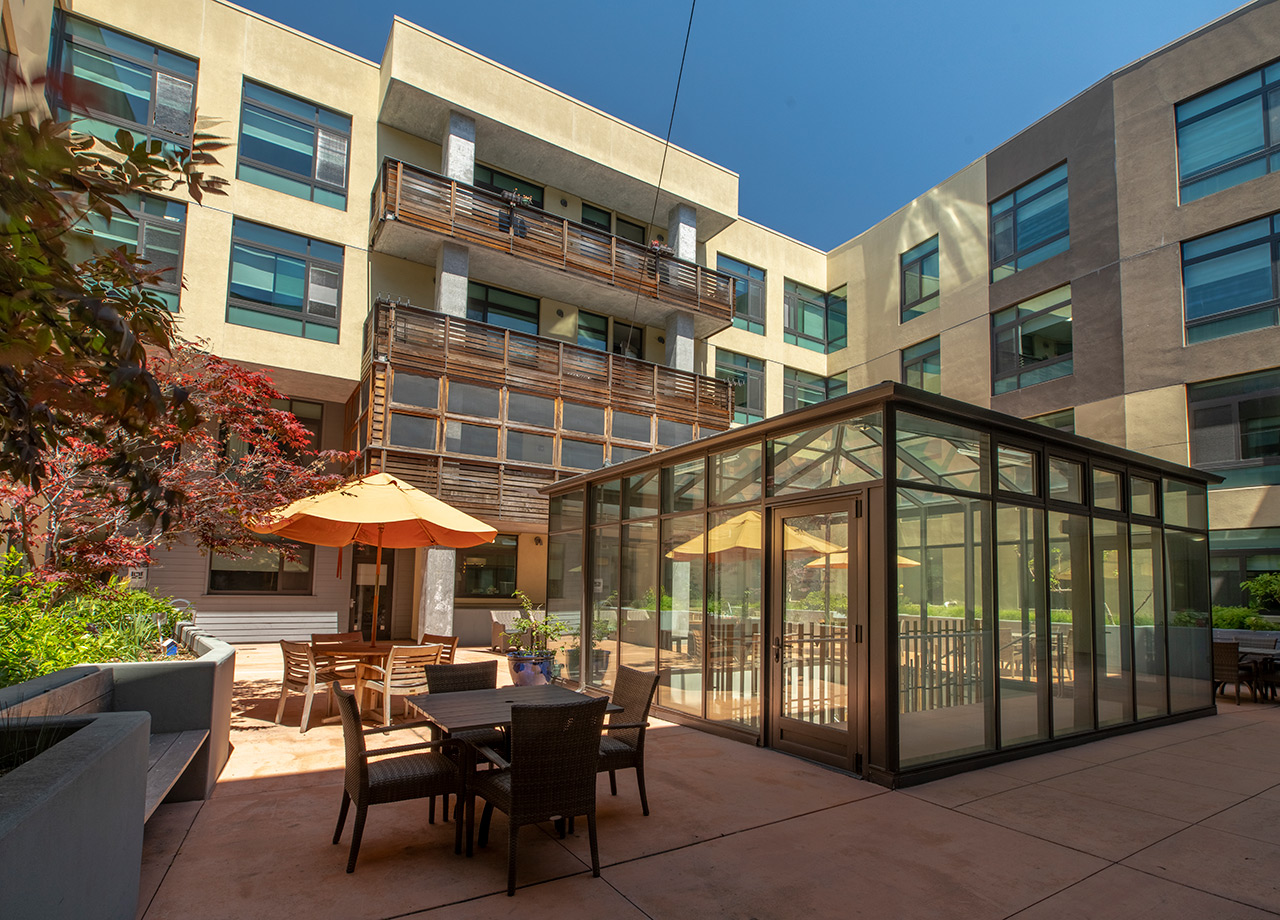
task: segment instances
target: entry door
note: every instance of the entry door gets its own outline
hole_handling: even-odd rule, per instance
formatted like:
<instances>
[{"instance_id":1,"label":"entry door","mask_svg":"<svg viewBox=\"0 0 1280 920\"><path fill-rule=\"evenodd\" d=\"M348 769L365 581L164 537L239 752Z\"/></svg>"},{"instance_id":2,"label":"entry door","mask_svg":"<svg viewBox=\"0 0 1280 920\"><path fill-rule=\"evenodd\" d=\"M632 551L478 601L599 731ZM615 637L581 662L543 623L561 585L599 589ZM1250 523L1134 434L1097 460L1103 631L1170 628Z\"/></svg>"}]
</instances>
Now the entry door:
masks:
<instances>
[{"instance_id":1,"label":"entry door","mask_svg":"<svg viewBox=\"0 0 1280 920\"><path fill-rule=\"evenodd\" d=\"M769 672L770 746L845 769L856 770L857 712L854 639L858 636L858 589L865 571L861 520L855 515L861 500L847 499L778 507L771 510L771 582Z\"/></svg>"},{"instance_id":2,"label":"entry door","mask_svg":"<svg viewBox=\"0 0 1280 920\"><path fill-rule=\"evenodd\" d=\"M350 626L350 630L360 630L366 639L371 638L374 622L373 603L375 582L376 548L360 544L353 544L351 566L353 572ZM394 561L396 553L395 549L383 549L380 584L377 619L377 639L390 638Z\"/></svg>"}]
</instances>

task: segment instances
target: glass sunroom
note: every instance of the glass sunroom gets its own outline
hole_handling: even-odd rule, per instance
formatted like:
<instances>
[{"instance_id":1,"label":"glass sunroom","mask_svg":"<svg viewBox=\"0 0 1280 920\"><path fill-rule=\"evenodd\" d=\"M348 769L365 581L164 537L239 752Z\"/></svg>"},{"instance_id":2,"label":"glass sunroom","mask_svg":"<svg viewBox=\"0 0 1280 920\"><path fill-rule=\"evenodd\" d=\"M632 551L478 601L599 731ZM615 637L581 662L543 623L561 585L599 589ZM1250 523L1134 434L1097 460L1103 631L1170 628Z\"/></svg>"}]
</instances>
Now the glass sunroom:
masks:
<instances>
[{"instance_id":1,"label":"glass sunroom","mask_svg":"<svg viewBox=\"0 0 1280 920\"><path fill-rule=\"evenodd\" d=\"M564 679L607 690L619 664L660 673L656 706L664 717L795 753L891 785L903 785L1111 734L1213 712L1206 486L1210 475L890 382L550 486L548 611L576 627L559 655Z\"/></svg>"}]
</instances>

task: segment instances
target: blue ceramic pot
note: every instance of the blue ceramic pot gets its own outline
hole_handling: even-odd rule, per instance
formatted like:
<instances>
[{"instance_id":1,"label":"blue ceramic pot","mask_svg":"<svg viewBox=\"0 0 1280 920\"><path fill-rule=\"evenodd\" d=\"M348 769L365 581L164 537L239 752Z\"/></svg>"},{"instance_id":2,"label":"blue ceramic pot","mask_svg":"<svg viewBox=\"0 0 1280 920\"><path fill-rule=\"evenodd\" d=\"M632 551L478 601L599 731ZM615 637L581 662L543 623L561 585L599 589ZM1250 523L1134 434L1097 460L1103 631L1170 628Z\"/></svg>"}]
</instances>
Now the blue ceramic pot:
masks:
<instances>
[{"instance_id":1,"label":"blue ceramic pot","mask_svg":"<svg viewBox=\"0 0 1280 920\"><path fill-rule=\"evenodd\" d=\"M547 652L535 654L508 654L509 668L513 683L518 686L536 686L550 683L552 679L554 653Z\"/></svg>"}]
</instances>

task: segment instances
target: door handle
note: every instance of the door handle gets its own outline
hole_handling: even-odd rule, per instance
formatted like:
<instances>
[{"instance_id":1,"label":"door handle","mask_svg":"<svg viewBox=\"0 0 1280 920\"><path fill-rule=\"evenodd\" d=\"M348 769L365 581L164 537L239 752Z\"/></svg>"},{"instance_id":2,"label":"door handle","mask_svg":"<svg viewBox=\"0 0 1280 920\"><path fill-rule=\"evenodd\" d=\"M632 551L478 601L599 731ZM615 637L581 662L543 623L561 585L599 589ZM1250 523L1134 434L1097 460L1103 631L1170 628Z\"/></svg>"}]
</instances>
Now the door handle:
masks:
<instances>
[{"instance_id":1,"label":"door handle","mask_svg":"<svg viewBox=\"0 0 1280 920\"><path fill-rule=\"evenodd\" d=\"M776 663L781 661L782 643L779 638L775 637L773 640L774 662Z\"/></svg>"}]
</instances>

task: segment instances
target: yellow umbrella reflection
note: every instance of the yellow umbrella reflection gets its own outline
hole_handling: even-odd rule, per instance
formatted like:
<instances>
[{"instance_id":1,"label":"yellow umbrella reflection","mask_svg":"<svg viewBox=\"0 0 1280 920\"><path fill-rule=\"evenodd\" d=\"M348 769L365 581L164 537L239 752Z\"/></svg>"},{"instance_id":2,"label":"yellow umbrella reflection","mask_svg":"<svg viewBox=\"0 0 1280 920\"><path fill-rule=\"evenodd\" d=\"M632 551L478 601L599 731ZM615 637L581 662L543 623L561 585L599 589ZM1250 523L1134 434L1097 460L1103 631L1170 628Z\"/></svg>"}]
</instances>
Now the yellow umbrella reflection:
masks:
<instances>
[{"instance_id":1,"label":"yellow umbrella reflection","mask_svg":"<svg viewBox=\"0 0 1280 920\"><path fill-rule=\"evenodd\" d=\"M807 567L820 568L826 566L833 568L848 568L848 556L847 551L834 552L824 558L816 559L806 564ZM897 560L897 567L915 567L922 564L899 554Z\"/></svg>"},{"instance_id":2,"label":"yellow umbrella reflection","mask_svg":"<svg viewBox=\"0 0 1280 920\"><path fill-rule=\"evenodd\" d=\"M705 552L724 560L721 554L759 552L763 544L763 530L761 513L758 509L744 512L677 546L667 554L668 558L679 560L698 558ZM840 551L842 547L789 525L784 525L788 552L807 551L824 555Z\"/></svg>"}]
</instances>

